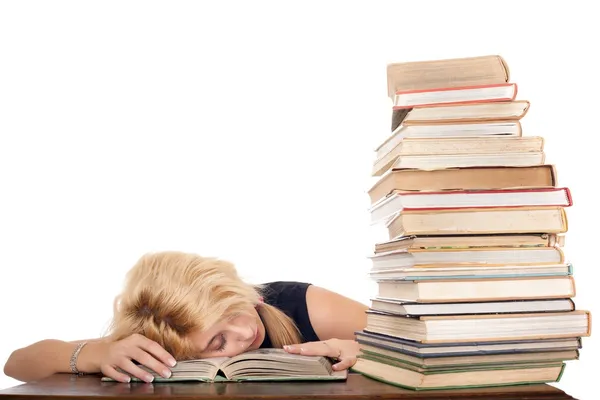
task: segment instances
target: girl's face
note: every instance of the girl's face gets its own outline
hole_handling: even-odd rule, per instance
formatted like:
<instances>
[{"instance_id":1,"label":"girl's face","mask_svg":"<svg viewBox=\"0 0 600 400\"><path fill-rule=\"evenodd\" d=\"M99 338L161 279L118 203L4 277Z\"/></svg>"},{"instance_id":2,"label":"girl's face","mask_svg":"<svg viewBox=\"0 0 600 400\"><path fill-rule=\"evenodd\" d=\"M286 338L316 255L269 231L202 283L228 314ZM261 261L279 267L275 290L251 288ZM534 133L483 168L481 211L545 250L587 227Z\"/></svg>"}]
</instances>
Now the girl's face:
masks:
<instances>
[{"instance_id":1,"label":"girl's face","mask_svg":"<svg viewBox=\"0 0 600 400\"><path fill-rule=\"evenodd\" d=\"M265 336L265 328L255 308L253 308L249 315L244 314L231 319L220 321L205 331L201 332L194 332L190 336L195 346L197 354L197 358L222 357L231 357L247 351L258 349L264 340Z\"/></svg>"}]
</instances>

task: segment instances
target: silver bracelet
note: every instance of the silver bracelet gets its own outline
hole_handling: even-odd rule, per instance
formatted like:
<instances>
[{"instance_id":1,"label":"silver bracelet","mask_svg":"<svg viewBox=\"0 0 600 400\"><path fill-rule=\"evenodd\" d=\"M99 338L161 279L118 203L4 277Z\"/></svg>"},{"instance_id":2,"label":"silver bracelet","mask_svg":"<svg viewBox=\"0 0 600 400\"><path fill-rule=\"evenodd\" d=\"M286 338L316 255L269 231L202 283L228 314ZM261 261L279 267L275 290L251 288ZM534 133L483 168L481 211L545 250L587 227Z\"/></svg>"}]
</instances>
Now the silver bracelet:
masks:
<instances>
[{"instance_id":1,"label":"silver bracelet","mask_svg":"<svg viewBox=\"0 0 600 400\"><path fill-rule=\"evenodd\" d=\"M79 370L78 370L76 365L78 356L81 350L87 343L88 342L81 342L75 349L70 359L70 367L71 371L75 374L80 374Z\"/></svg>"}]
</instances>

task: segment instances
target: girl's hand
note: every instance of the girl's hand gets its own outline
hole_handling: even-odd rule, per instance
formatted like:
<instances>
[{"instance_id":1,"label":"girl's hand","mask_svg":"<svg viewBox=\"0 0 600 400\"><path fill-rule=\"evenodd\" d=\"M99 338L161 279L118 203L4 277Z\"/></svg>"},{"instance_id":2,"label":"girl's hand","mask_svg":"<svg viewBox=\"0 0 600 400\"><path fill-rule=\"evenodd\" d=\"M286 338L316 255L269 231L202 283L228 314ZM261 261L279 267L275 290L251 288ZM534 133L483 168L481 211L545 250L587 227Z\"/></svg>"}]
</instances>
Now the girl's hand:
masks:
<instances>
[{"instance_id":1,"label":"girl's hand","mask_svg":"<svg viewBox=\"0 0 600 400\"><path fill-rule=\"evenodd\" d=\"M134 361L165 377L170 377L171 373L169 368L175 365L176 361L166 350L157 343L139 334L134 334L126 338L118 341L105 341L93 343L89 343L82 351L82 355L87 346L89 347L87 356L104 375L120 382L129 382L131 377L118 371L118 368L146 382L152 382L153 376L136 365Z\"/></svg>"},{"instance_id":2,"label":"girl's hand","mask_svg":"<svg viewBox=\"0 0 600 400\"><path fill-rule=\"evenodd\" d=\"M333 365L333 369L338 370L348 369L354 365L356 361L356 357L360 352L359 344L353 340L330 339L325 341L309 342L284 346L284 350L290 353L315 356L325 356L340 361Z\"/></svg>"}]
</instances>

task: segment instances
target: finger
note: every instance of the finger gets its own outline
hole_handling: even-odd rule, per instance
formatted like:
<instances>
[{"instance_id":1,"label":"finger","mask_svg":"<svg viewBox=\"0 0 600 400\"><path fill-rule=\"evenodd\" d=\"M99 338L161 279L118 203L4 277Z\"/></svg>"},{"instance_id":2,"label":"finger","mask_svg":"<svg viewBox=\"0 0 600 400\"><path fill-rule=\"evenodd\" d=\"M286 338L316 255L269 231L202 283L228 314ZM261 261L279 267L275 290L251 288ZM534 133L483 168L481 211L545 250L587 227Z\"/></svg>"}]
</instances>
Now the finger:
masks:
<instances>
[{"instance_id":1,"label":"finger","mask_svg":"<svg viewBox=\"0 0 600 400\"><path fill-rule=\"evenodd\" d=\"M308 343L296 344L283 347L289 352L294 354L317 355L325 355L323 350L329 350L322 345L323 344L319 345L319 342L306 342Z\"/></svg>"},{"instance_id":2,"label":"finger","mask_svg":"<svg viewBox=\"0 0 600 400\"><path fill-rule=\"evenodd\" d=\"M332 368L336 370L343 370L351 368L356 362L356 357L346 357L339 362L333 365Z\"/></svg>"},{"instance_id":3,"label":"finger","mask_svg":"<svg viewBox=\"0 0 600 400\"><path fill-rule=\"evenodd\" d=\"M300 354L312 356L322 356L331 357L338 354L336 353L338 352L333 352L330 348L323 345L319 346L309 345L308 346L302 345L300 349Z\"/></svg>"},{"instance_id":4,"label":"finger","mask_svg":"<svg viewBox=\"0 0 600 400\"><path fill-rule=\"evenodd\" d=\"M136 335L135 340L136 344L159 360L163 362L167 366L172 367L176 365L176 361L173 356L169 353L160 345L156 342L142 335Z\"/></svg>"},{"instance_id":5,"label":"finger","mask_svg":"<svg viewBox=\"0 0 600 400\"><path fill-rule=\"evenodd\" d=\"M143 381L147 382L151 382L154 380L154 376L148 372L137 366L130 360L123 360L118 366L126 372L135 377Z\"/></svg>"},{"instance_id":6,"label":"finger","mask_svg":"<svg viewBox=\"0 0 600 400\"><path fill-rule=\"evenodd\" d=\"M283 346L284 350L290 353L296 354L300 354L301 345L299 344L294 344L292 345L287 345Z\"/></svg>"},{"instance_id":7,"label":"finger","mask_svg":"<svg viewBox=\"0 0 600 400\"><path fill-rule=\"evenodd\" d=\"M340 356L340 350L324 342L307 342L309 343L304 343L299 346L300 349L299 354L307 355L312 356L324 356L328 357L335 358Z\"/></svg>"},{"instance_id":8,"label":"finger","mask_svg":"<svg viewBox=\"0 0 600 400\"><path fill-rule=\"evenodd\" d=\"M159 361L141 348L136 348L134 347L131 352L130 356L141 364L145 366L163 377L168 378L171 376L171 371L166 365Z\"/></svg>"},{"instance_id":9,"label":"finger","mask_svg":"<svg viewBox=\"0 0 600 400\"><path fill-rule=\"evenodd\" d=\"M118 372L115 368L107 366L103 366L102 368L101 366L101 371L104 376L114 379L116 381L124 383L129 383L131 380L130 376L126 375L126 374Z\"/></svg>"}]
</instances>

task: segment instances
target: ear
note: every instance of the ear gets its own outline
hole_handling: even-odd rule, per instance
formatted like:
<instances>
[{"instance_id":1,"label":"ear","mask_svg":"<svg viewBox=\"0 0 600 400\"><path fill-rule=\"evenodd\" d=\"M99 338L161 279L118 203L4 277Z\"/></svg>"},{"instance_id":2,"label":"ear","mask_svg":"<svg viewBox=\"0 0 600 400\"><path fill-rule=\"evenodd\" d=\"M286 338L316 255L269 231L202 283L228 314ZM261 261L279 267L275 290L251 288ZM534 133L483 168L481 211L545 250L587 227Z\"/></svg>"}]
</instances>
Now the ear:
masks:
<instances>
[{"instance_id":1,"label":"ear","mask_svg":"<svg viewBox=\"0 0 600 400\"><path fill-rule=\"evenodd\" d=\"M256 304L255 307L259 307L260 305L264 303L264 298L265 297L261 296L259 298L259 303Z\"/></svg>"}]
</instances>

